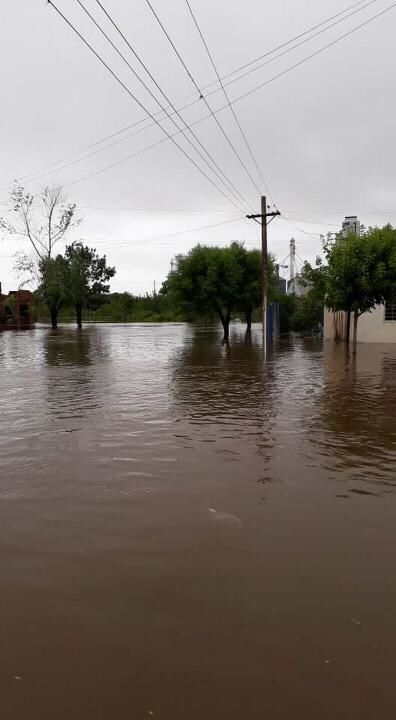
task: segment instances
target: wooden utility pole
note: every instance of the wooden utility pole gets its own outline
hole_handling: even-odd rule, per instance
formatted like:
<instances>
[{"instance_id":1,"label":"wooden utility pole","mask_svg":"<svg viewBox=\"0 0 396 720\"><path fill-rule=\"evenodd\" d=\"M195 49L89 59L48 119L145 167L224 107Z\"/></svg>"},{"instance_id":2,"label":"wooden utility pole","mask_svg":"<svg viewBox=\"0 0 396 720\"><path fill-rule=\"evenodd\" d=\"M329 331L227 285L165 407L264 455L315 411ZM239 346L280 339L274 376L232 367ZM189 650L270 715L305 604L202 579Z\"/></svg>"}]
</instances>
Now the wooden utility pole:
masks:
<instances>
[{"instance_id":1,"label":"wooden utility pole","mask_svg":"<svg viewBox=\"0 0 396 720\"><path fill-rule=\"evenodd\" d=\"M269 278L268 256L267 233L267 215L266 196L261 196L261 216L262 220L261 225L261 235L262 255L261 259L262 269L262 283L263 299L262 303L263 307L263 332L264 346L265 352L268 336L267 324L268 306Z\"/></svg>"},{"instance_id":2,"label":"wooden utility pole","mask_svg":"<svg viewBox=\"0 0 396 720\"><path fill-rule=\"evenodd\" d=\"M268 250L267 241L267 234L268 218L274 219L273 218L280 215L279 211L268 212L267 207L266 196L261 196L261 214L247 215L247 219L261 220L262 234L261 232L262 270L262 288L263 296L262 300L263 320L263 345L265 354L267 349L268 333L267 323L268 307L269 275Z\"/></svg>"}]
</instances>

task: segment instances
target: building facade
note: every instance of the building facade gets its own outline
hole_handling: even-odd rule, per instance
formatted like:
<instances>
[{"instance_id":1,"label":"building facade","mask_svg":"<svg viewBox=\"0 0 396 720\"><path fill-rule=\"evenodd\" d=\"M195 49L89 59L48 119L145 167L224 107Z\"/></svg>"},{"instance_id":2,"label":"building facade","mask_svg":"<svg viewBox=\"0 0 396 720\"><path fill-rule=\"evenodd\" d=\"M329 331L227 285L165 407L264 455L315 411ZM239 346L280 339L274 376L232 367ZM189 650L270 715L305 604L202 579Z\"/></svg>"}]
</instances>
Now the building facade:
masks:
<instances>
[{"instance_id":1,"label":"building facade","mask_svg":"<svg viewBox=\"0 0 396 720\"><path fill-rule=\"evenodd\" d=\"M396 302L376 306L371 313L365 313L359 317L357 331L357 341L363 343L396 343ZM346 327L346 312L335 312L325 309L324 318L324 336L325 340L341 340L345 339ZM351 341L352 339L352 327L351 329Z\"/></svg>"},{"instance_id":2,"label":"building facade","mask_svg":"<svg viewBox=\"0 0 396 720\"><path fill-rule=\"evenodd\" d=\"M361 225L359 220L357 216L346 216L342 224L342 233L344 237L347 237L349 233L353 233L358 236L360 235Z\"/></svg>"},{"instance_id":3,"label":"building facade","mask_svg":"<svg viewBox=\"0 0 396 720\"><path fill-rule=\"evenodd\" d=\"M31 326L35 321L35 313L34 294L27 290L22 290L12 291L6 295L2 294L1 289L1 282L0 284L0 326L23 327Z\"/></svg>"},{"instance_id":4,"label":"building facade","mask_svg":"<svg viewBox=\"0 0 396 720\"><path fill-rule=\"evenodd\" d=\"M363 343L396 343L396 301L376 306L371 312L365 313L359 317L357 329L357 341ZM346 312L334 312L325 308L324 315L324 340L344 340L346 335ZM342 225L342 233L345 238L350 232L360 236L361 230L361 223L357 216L346 216ZM353 318L351 318L351 328L350 337L352 342L352 328Z\"/></svg>"}]
</instances>

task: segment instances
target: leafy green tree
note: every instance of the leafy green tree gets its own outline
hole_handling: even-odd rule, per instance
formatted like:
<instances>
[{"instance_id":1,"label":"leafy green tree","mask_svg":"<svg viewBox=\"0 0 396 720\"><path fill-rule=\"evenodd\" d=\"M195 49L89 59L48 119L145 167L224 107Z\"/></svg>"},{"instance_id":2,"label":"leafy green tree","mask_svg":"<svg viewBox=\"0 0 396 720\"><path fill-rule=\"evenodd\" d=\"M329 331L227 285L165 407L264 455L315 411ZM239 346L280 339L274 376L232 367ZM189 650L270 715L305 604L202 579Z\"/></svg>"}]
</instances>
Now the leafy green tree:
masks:
<instances>
[{"instance_id":1,"label":"leafy green tree","mask_svg":"<svg viewBox=\"0 0 396 720\"><path fill-rule=\"evenodd\" d=\"M240 309L241 293L241 283L243 272L241 264L241 257L245 251L239 244L234 243L229 247L222 248L197 245L185 255L177 255L175 262L175 267L170 273L167 279L167 291L185 311L200 314L217 314L222 324L225 343L229 338L229 329L232 313Z\"/></svg>"},{"instance_id":2,"label":"leafy green tree","mask_svg":"<svg viewBox=\"0 0 396 720\"><path fill-rule=\"evenodd\" d=\"M82 328L82 310L101 296L109 293L110 288L109 281L115 274L115 268L107 265L106 256L101 257L96 253L96 249L85 246L80 242L76 242L66 247L65 257L68 267L67 283L68 293L76 312L77 327Z\"/></svg>"},{"instance_id":3,"label":"leafy green tree","mask_svg":"<svg viewBox=\"0 0 396 720\"><path fill-rule=\"evenodd\" d=\"M52 328L57 329L59 313L62 307L69 299L69 289L68 285L69 271L67 260L60 254L53 258L48 257L40 260L39 265L40 283L37 294L39 299L47 305L50 315Z\"/></svg>"},{"instance_id":4,"label":"leafy green tree","mask_svg":"<svg viewBox=\"0 0 396 720\"><path fill-rule=\"evenodd\" d=\"M211 247L198 245L187 254L177 256L174 268L163 285L160 293L166 295L186 313L200 316L217 314L222 324L225 343L229 338L229 327L232 315L241 314L247 323L248 333L250 329L254 310L260 306L262 301L261 254L258 250L247 251L241 243L233 243L228 247ZM273 259L270 257L270 299L275 298L277 291L277 281Z\"/></svg>"},{"instance_id":5,"label":"leafy green tree","mask_svg":"<svg viewBox=\"0 0 396 720\"><path fill-rule=\"evenodd\" d=\"M135 300L129 293L126 292L122 293L113 293L105 304L102 304L100 309L102 314L106 315L116 322L128 322L132 316Z\"/></svg>"},{"instance_id":6,"label":"leafy green tree","mask_svg":"<svg viewBox=\"0 0 396 720\"><path fill-rule=\"evenodd\" d=\"M248 251L241 245L238 245L239 253L238 261L241 269L238 309L242 314L246 322L248 332L250 334L253 314L256 309L262 306L263 297L262 284L262 259L260 250L256 249ZM274 258L269 256L268 260L269 270L269 302L277 299L279 290Z\"/></svg>"},{"instance_id":7,"label":"leafy green tree","mask_svg":"<svg viewBox=\"0 0 396 720\"><path fill-rule=\"evenodd\" d=\"M315 293L311 291L305 295L300 297L295 297L295 305L290 320L290 326L293 331L298 332L311 332L323 325L324 307L323 303L319 301Z\"/></svg>"},{"instance_id":8,"label":"leafy green tree","mask_svg":"<svg viewBox=\"0 0 396 720\"><path fill-rule=\"evenodd\" d=\"M353 342L356 343L358 322L360 315L373 309L376 305L384 303L396 295L396 231L390 224L380 228L368 228L359 236L351 233L345 239L340 233L333 242L329 237L324 242L324 259L318 258L314 268L307 264L304 269L304 281L311 285L318 297L322 295L325 306L334 311L343 311L353 315Z\"/></svg>"},{"instance_id":9,"label":"leafy green tree","mask_svg":"<svg viewBox=\"0 0 396 720\"><path fill-rule=\"evenodd\" d=\"M342 309L353 314L353 342L356 343L357 335L358 319L363 313L371 311L376 305L384 303L393 296L396 290L396 232L390 225L383 228L369 228L361 237L351 234L346 238L338 237L333 246L329 247L327 251L328 267L328 281L326 297L326 305L334 310Z\"/></svg>"},{"instance_id":10,"label":"leafy green tree","mask_svg":"<svg viewBox=\"0 0 396 720\"><path fill-rule=\"evenodd\" d=\"M278 299L279 303L279 318L280 330L281 334L284 334L290 332L292 328L292 318L295 311L297 299L293 293L289 295L280 295Z\"/></svg>"}]
</instances>

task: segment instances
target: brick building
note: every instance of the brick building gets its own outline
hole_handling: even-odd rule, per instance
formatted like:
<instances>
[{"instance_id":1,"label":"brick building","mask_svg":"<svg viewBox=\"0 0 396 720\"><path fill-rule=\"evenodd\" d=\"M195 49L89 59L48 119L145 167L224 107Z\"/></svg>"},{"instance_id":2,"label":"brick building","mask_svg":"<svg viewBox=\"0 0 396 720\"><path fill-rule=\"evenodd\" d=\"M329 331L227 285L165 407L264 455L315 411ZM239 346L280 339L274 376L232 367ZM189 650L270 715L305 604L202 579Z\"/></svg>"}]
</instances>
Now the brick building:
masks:
<instances>
[{"instance_id":1,"label":"brick building","mask_svg":"<svg viewBox=\"0 0 396 720\"><path fill-rule=\"evenodd\" d=\"M7 295L2 294L0 282L0 325L4 326L23 327L29 326L35 323L34 302L34 296L29 290L18 290L9 292Z\"/></svg>"}]
</instances>

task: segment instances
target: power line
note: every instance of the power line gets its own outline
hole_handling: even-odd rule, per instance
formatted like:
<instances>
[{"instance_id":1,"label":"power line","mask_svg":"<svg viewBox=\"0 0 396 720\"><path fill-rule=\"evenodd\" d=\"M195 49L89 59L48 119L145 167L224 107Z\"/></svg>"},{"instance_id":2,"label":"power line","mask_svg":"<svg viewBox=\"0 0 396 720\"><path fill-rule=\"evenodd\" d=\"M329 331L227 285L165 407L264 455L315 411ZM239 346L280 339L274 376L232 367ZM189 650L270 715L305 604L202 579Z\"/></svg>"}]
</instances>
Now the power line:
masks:
<instances>
[{"instance_id":1,"label":"power line","mask_svg":"<svg viewBox=\"0 0 396 720\"><path fill-rule=\"evenodd\" d=\"M225 83L224 86L227 87L232 84L239 81L244 78L287 54L292 51L298 48L322 34L377 2L379 0L369 0L366 4L356 9L343 17L332 23L313 34L276 55L275 55L264 62L250 69ZM218 92L218 90L214 90L207 94L211 95L214 92ZM266 53L263 58L272 53ZM256 62L259 60L257 59L251 62Z\"/></svg>"},{"instance_id":2,"label":"power line","mask_svg":"<svg viewBox=\"0 0 396 720\"><path fill-rule=\"evenodd\" d=\"M303 212L307 212L313 214L323 214L321 215L332 214L343 215L347 212L350 212L345 208L341 210L328 210L324 209L320 210L316 210L308 209L310 210L302 209L286 210L286 212L297 213ZM385 215L394 214L396 211L396 209L389 209L385 211L375 210L368 210L364 209L364 212L368 214L376 214Z\"/></svg>"},{"instance_id":3,"label":"power line","mask_svg":"<svg viewBox=\"0 0 396 720\"><path fill-rule=\"evenodd\" d=\"M284 266L286 261L290 259L290 253L288 252L284 258L279 262L279 266Z\"/></svg>"},{"instance_id":4,"label":"power line","mask_svg":"<svg viewBox=\"0 0 396 720\"><path fill-rule=\"evenodd\" d=\"M95 20L80 0L76 0L88 15L108 41L121 57L139 81L165 114L173 123L178 131L181 131L187 141L209 168L225 186L228 192L232 193L238 202L242 201L249 207L248 202L224 172L193 130L189 128L183 117L163 90L147 66L135 50L127 38L101 2L97 0L96 1L102 11L124 41L132 53L166 101L173 111L172 115L167 109L158 99L148 86L131 66L126 59L99 24ZM185 129L191 134L207 156L216 169L215 171L210 165L207 160L191 141L185 133ZM174 119L173 115L177 115L185 127L184 129L179 126Z\"/></svg>"},{"instance_id":5,"label":"power line","mask_svg":"<svg viewBox=\"0 0 396 720\"><path fill-rule=\"evenodd\" d=\"M186 3L216 74L219 83L227 101L228 105L231 110L242 135L246 145L264 185L269 195L271 196L264 178L253 153L233 107L231 103L227 92L225 88L229 85L239 80L253 72L276 60L292 50L297 48L350 17L368 7L378 0L370 0L363 5L361 0L340 13L338 13L327 20L326 23L333 19L345 14L349 9L354 8L358 5L362 6L354 10L344 17L329 25L323 29L277 55L266 62L254 68L225 84L219 74L212 55L206 42L201 29L192 10L189 0L186 0ZM239 71L248 67L271 54L277 50L290 44L291 40L274 50L269 51L262 56L241 67ZM295 37L295 39L299 39L323 24L321 23ZM236 73L235 72L224 78L224 79ZM273 198L271 197L274 204Z\"/></svg>"},{"instance_id":6,"label":"power line","mask_svg":"<svg viewBox=\"0 0 396 720\"><path fill-rule=\"evenodd\" d=\"M269 84L275 80L280 78L326 50L357 31L366 26L386 13L393 9L396 5L396 3L392 3L391 5L345 33L320 48L313 53L305 57L296 63L264 82L255 87L232 101L233 104L242 100ZM218 112L225 108L223 107L216 111Z\"/></svg>"},{"instance_id":7,"label":"power line","mask_svg":"<svg viewBox=\"0 0 396 720\"><path fill-rule=\"evenodd\" d=\"M304 63L363 27L395 7L396 3L393 4L381 12L366 21L360 25L353 28L347 33L340 36L330 43L320 48L312 54L307 56L298 62L290 66L281 72L273 76L263 83L259 85L242 95L231 101L232 105L275 81L300 66ZM79 178L65 185L67 187L89 179L109 170L142 154L147 151L156 148L168 139L164 138L138 151L104 167ZM190 128L211 117L213 113L206 115L190 124ZM225 105L216 110L216 113L220 112L229 106Z\"/></svg>"},{"instance_id":8,"label":"power line","mask_svg":"<svg viewBox=\"0 0 396 720\"><path fill-rule=\"evenodd\" d=\"M54 161L35 170L20 176L16 180L20 182L28 178L33 175L41 174L33 180L38 180L54 171L43 173L47 170L78 155L120 135L125 132L144 123L147 123L147 119L143 118L100 139L83 147L76 151ZM296 36L269 50L261 56L230 72L223 76L222 82L262 59L276 52L321 26L342 15L358 5L360 5L366 0L359 0L359 2L349 6L348 7ZM156 123L150 123L117 141L95 151L60 168L58 170L64 170L72 165L90 157L128 139L134 135L139 133L153 126ZM186 100L193 97L193 101L183 105L179 110L180 112L198 103L201 100L194 95L189 95ZM204 91L218 84L217 81L205 86ZM157 117L162 116L162 111L154 113ZM219 88L207 94L209 95L218 92ZM294 46L286 51L290 52L296 47ZM10 183L5 183L0 187L6 187ZM236 82L242 77L238 77L232 82ZM306 43L313 38L312 37L307 38ZM348 18L342 18L343 21Z\"/></svg>"},{"instance_id":9,"label":"power line","mask_svg":"<svg viewBox=\"0 0 396 720\"><path fill-rule=\"evenodd\" d=\"M124 56L109 37L84 6L81 0L76 0L121 57L150 95L166 115L173 123L177 129L181 131L183 135L189 143L220 181L224 184L224 178L237 198L241 200L248 206L250 205L213 158L194 131L189 128L183 117L161 87L147 66L133 47L118 25L100 1L101 0L95 0L107 18L111 23L149 77L166 101L174 113L170 114L167 108L159 101L155 95L147 85L131 66ZM177 115L186 128L191 134L215 167L221 176L211 167L206 159L186 135L184 129L181 129L174 119L173 115ZM231 189L226 186L228 192Z\"/></svg>"},{"instance_id":10,"label":"power line","mask_svg":"<svg viewBox=\"0 0 396 720\"><path fill-rule=\"evenodd\" d=\"M315 237L320 239L323 235L323 233L317 233L305 231L305 230L294 225L292 226L299 232L303 234L311 237Z\"/></svg>"},{"instance_id":11,"label":"power line","mask_svg":"<svg viewBox=\"0 0 396 720\"><path fill-rule=\"evenodd\" d=\"M187 230L170 233L159 236L149 236L144 239L146 240L158 240L165 239L182 235L214 228L228 224L234 223L245 219L245 215L239 217L226 220L213 224L197 227Z\"/></svg>"},{"instance_id":12,"label":"power line","mask_svg":"<svg viewBox=\"0 0 396 720\"><path fill-rule=\"evenodd\" d=\"M37 173L41 173L84 152L93 148L135 127L147 122L146 117L114 132L67 155L37 169L16 178L17 181L22 181ZM358 5L360 5L366 0L358 0L360 1L347 7L343 10L301 33L297 35L268 51L263 55L230 72L223 76L222 81L227 79L264 58L276 52L321 26L342 15ZM185 99L194 98L192 102L186 104L179 108L179 112L190 107L199 102L194 93ZM218 84L216 80L203 88L205 90L209 89ZM141 132L155 124L150 122L147 126L135 132L137 133ZM132 133L117 142L122 142L136 133ZM101 148L95 152L100 152L108 147L112 147L113 143L103 148ZM158 117L163 113L159 112L154 114ZM6 187L10 183L5 183L0 187ZM95 153L84 156L83 160ZM74 163L70 164L59 169L64 169ZM80 159L74 161L75 163L80 162ZM212 92L219 92L219 88ZM307 41L313 39L308 37ZM289 51L294 50L293 46ZM239 80L241 78L236 78L235 81ZM41 175L36 179L40 179Z\"/></svg>"},{"instance_id":13,"label":"power line","mask_svg":"<svg viewBox=\"0 0 396 720\"><path fill-rule=\"evenodd\" d=\"M301 222L311 224L330 226L335 227L339 227L339 224L310 220L298 218L285 218L293 222Z\"/></svg>"},{"instance_id":14,"label":"power line","mask_svg":"<svg viewBox=\"0 0 396 720\"><path fill-rule=\"evenodd\" d=\"M77 29L59 9L52 0L48 0L49 5L54 8L59 15L81 40L91 51L112 76L128 94L160 128L165 134L176 146L180 151L217 190L233 204L238 207L234 201L221 189L211 177L206 174L206 173L198 164L174 138L166 129L162 127L158 120L154 116L116 74L99 54Z\"/></svg>"},{"instance_id":15,"label":"power line","mask_svg":"<svg viewBox=\"0 0 396 720\"><path fill-rule=\"evenodd\" d=\"M243 70L270 55L282 49L296 40L307 35L311 32L339 17L366 1L367 0L360 0L356 2L317 24L309 28L303 32L293 37L268 51L262 55L241 66L228 74L223 76L223 80L227 79L233 75Z\"/></svg>"},{"instance_id":16,"label":"power line","mask_svg":"<svg viewBox=\"0 0 396 720\"><path fill-rule=\"evenodd\" d=\"M236 112L231 103L227 92L224 86L216 65L212 54L209 48L200 26L190 4L189 0L186 0L186 4L205 49L215 73L229 107L246 146L259 176L267 192L270 196L273 202L274 202L260 168L248 140L245 132L242 127Z\"/></svg>"},{"instance_id":17,"label":"power line","mask_svg":"<svg viewBox=\"0 0 396 720\"><path fill-rule=\"evenodd\" d=\"M133 244L129 241L112 242L111 246L130 245L140 243L153 242L165 240L193 233L211 229L245 220L245 214L236 218L232 218L216 223L205 225L184 230L160 235L148 236L142 238Z\"/></svg>"},{"instance_id":18,"label":"power line","mask_svg":"<svg viewBox=\"0 0 396 720\"><path fill-rule=\"evenodd\" d=\"M247 241L243 239L239 239L237 240L216 240L214 246L229 246L230 243L235 242L240 242L247 246L253 246L257 249L257 242ZM168 241L162 241L154 242L150 244L150 248L157 245L166 246L172 246L177 244L177 240L172 240ZM211 241L207 240L205 242L205 246L212 246ZM126 247L128 244L126 241L124 244L124 249L128 249ZM135 248L137 243L133 244L129 244L132 248L133 245ZM140 244L140 248L144 249L144 245ZM143 241L138 241L139 244Z\"/></svg>"},{"instance_id":19,"label":"power line","mask_svg":"<svg viewBox=\"0 0 396 720\"><path fill-rule=\"evenodd\" d=\"M110 211L128 211L148 213L182 213L191 214L195 213L198 214L229 214L230 210L215 210L180 208L174 209L176 208L167 209L169 208L137 208L129 206L89 206L79 205L80 209Z\"/></svg>"},{"instance_id":20,"label":"power line","mask_svg":"<svg viewBox=\"0 0 396 720\"><path fill-rule=\"evenodd\" d=\"M307 236L321 238L323 235L323 233L319 233L311 232L305 230L299 227L286 216L283 213L281 219L285 220L294 230L299 232ZM322 225L325 223L319 223L318 224ZM308 221L302 221L305 222L310 222Z\"/></svg>"},{"instance_id":21,"label":"power line","mask_svg":"<svg viewBox=\"0 0 396 720\"><path fill-rule=\"evenodd\" d=\"M31 176L44 171L70 159L107 141L123 133L132 128L148 121L145 117L143 119L135 122L101 139L83 147L78 150L71 153L36 170L16 178L18 182L28 179ZM153 125L153 123L149 123L151 124L121 139L115 143L112 143L92 153L74 161L65 166L62 166L61 170L79 162L84 159L104 150L112 146L118 142L122 142L132 136L147 129ZM45 175L50 174L60 169L58 168L54 170L34 178L34 180L39 179ZM8 183L1 186L2 188L9 184Z\"/></svg>"},{"instance_id":22,"label":"power line","mask_svg":"<svg viewBox=\"0 0 396 720\"><path fill-rule=\"evenodd\" d=\"M154 149L162 145L169 138L161 138L160 140L153 143L139 150L108 165L79 178L68 183L64 184L64 187L69 187L96 176L116 167L122 164L143 154L152 149ZM172 138L178 135L180 131L178 131L171 136ZM241 208L234 203L233 203L237 208L240 212ZM192 124L196 125L198 121ZM225 194L225 197L229 198Z\"/></svg>"},{"instance_id":23,"label":"power line","mask_svg":"<svg viewBox=\"0 0 396 720\"><path fill-rule=\"evenodd\" d=\"M53 170L49 170L27 180L27 182L35 182L56 172L60 172L94 156L99 153L107 150L142 132L155 124L150 122L150 126L146 126L124 137L114 141L83 156L67 163ZM101 143L98 141L89 147L94 147ZM134 123L131 127L139 124L145 121L139 121L138 123ZM120 133L115 133L110 137L113 137ZM22 176L19 180L23 180ZM164 138L165 141L168 138Z\"/></svg>"},{"instance_id":24,"label":"power line","mask_svg":"<svg viewBox=\"0 0 396 720\"><path fill-rule=\"evenodd\" d=\"M201 89L195 80L186 64L165 27L162 21L149 0L146 0L146 2L157 21L178 58L185 70L188 76L199 94L199 99L202 99L210 112L225 139L233 151L242 167L256 189L260 194L260 190L254 179L235 146L224 129L208 102Z\"/></svg>"},{"instance_id":25,"label":"power line","mask_svg":"<svg viewBox=\"0 0 396 720\"><path fill-rule=\"evenodd\" d=\"M325 50L331 47L373 21L382 15L395 7L396 3L394 3L384 10L368 19L363 23L357 26L311 54L272 77L263 83L257 86L246 93L231 101L232 105L242 100L278 79L284 76L289 72L299 67L309 60L318 55ZM135 154L126 157L99 170L89 174L69 184L70 185L89 179L137 156L148 150L158 146L164 142L164 138L158 142L151 145ZM195 121L192 125L196 125L211 116L207 115ZM216 112L220 112L228 107L228 104L217 109Z\"/></svg>"}]
</instances>

